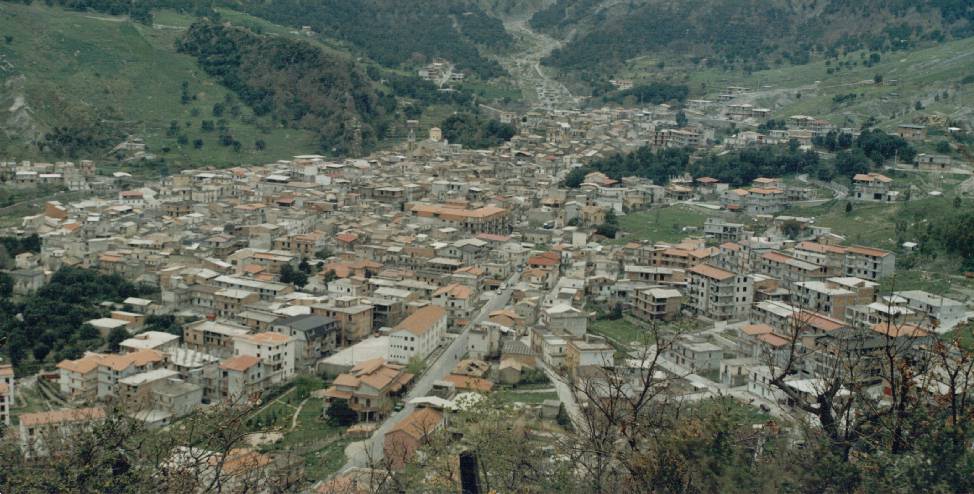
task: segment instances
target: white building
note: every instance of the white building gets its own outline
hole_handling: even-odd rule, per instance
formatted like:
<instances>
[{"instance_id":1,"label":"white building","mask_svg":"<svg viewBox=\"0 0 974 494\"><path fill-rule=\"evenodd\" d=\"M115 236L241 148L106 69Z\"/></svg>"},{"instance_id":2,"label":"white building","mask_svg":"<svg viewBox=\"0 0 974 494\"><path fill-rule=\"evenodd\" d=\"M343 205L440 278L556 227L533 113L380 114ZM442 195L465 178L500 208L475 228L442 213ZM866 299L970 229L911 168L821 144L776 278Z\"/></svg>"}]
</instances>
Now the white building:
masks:
<instances>
[{"instance_id":1,"label":"white building","mask_svg":"<svg viewBox=\"0 0 974 494\"><path fill-rule=\"evenodd\" d=\"M289 379L294 374L295 358L294 342L292 338L284 334L272 332L265 332L238 336L234 340L234 356L253 356L260 360L270 384L278 383Z\"/></svg>"},{"instance_id":2,"label":"white building","mask_svg":"<svg viewBox=\"0 0 974 494\"><path fill-rule=\"evenodd\" d=\"M585 313L567 304L558 304L546 309L542 313L542 323L550 329L554 331L561 331L576 337L584 336L587 330L587 325L588 319Z\"/></svg>"},{"instance_id":3,"label":"white building","mask_svg":"<svg viewBox=\"0 0 974 494\"><path fill-rule=\"evenodd\" d=\"M447 323L447 309L434 305L421 308L399 323L390 334L389 351L389 361L406 365L413 357L424 359L438 346L446 333Z\"/></svg>"}]
</instances>

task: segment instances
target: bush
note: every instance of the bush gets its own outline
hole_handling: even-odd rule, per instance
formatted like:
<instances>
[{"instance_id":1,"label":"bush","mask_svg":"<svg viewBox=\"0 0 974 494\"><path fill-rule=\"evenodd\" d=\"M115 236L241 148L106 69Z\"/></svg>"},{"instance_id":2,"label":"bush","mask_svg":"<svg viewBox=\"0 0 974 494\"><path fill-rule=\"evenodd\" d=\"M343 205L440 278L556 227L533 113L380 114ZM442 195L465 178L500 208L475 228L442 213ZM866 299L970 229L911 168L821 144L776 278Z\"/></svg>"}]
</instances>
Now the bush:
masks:
<instances>
[{"instance_id":1,"label":"bush","mask_svg":"<svg viewBox=\"0 0 974 494\"><path fill-rule=\"evenodd\" d=\"M346 400L334 400L328 407L326 411L326 415L330 424L344 427L349 426L357 422L358 418L357 412L356 412L350 408Z\"/></svg>"}]
</instances>

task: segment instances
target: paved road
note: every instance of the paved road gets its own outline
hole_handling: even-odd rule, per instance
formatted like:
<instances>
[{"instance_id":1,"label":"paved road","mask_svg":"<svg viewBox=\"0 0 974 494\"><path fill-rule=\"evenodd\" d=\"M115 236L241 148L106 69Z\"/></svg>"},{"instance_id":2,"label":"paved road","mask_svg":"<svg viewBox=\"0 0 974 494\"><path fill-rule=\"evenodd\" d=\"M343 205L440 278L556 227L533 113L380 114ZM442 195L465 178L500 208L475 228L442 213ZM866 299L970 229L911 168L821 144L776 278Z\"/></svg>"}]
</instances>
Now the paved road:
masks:
<instances>
[{"instance_id":1,"label":"paved road","mask_svg":"<svg viewBox=\"0 0 974 494\"><path fill-rule=\"evenodd\" d=\"M560 41L530 29L525 18L505 20L505 28L520 42L522 50L513 55L498 58L498 60L512 75L519 85L524 95L546 109L569 109L577 106L578 101L563 84L547 75L541 67L541 60L561 45Z\"/></svg>"},{"instance_id":2,"label":"paved road","mask_svg":"<svg viewBox=\"0 0 974 494\"><path fill-rule=\"evenodd\" d=\"M568 415L572 423L576 430L580 430L585 424L580 408L571 387L563 377L559 375L542 362L539 358L537 361L540 367L545 373L553 384L556 392Z\"/></svg>"},{"instance_id":3,"label":"paved road","mask_svg":"<svg viewBox=\"0 0 974 494\"><path fill-rule=\"evenodd\" d=\"M833 200L841 200L848 196L848 188L840 184L833 182L826 182L810 178L807 174L801 174L797 176L797 180L804 183L811 183L831 190L834 194ZM810 201L814 203L818 201Z\"/></svg>"},{"instance_id":4,"label":"paved road","mask_svg":"<svg viewBox=\"0 0 974 494\"><path fill-rule=\"evenodd\" d=\"M520 280L520 273L516 273L507 280L508 289L498 293L486 303L471 321L430 366L403 399L407 403L402 410L389 416L368 440L350 444L345 451L347 462L341 471L346 471L353 468L365 468L369 466L369 456L376 462L383 457L384 434L396 424L415 410L415 405L407 404L411 399L428 395L434 382L443 379L457 364L466 353L468 346L468 338L471 328L485 320L491 312L501 309L507 305L512 295L512 288Z\"/></svg>"}]
</instances>

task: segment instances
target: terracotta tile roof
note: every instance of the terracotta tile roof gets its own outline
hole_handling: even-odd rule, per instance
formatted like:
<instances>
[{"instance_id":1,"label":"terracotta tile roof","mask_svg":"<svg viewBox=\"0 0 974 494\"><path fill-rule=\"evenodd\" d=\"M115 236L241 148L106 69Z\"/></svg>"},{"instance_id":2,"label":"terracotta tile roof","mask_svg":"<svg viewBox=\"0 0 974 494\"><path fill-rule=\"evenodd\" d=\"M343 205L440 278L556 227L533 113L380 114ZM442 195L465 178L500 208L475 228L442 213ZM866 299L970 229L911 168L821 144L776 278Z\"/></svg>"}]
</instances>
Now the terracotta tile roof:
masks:
<instances>
[{"instance_id":1,"label":"terracotta tile roof","mask_svg":"<svg viewBox=\"0 0 974 494\"><path fill-rule=\"evenodd\" d=\"M813 312L804 311L800 313L795 313L790 316L792 319L796 319L813 328L826 332L829 332L848 327L844 322Z\"/></svg>"},{"instance_id":2,"label":"terracotta tile roof","mask_svg":"<svg viewBox=\"0 0 974 494\"><path fill-rule=\"evenodd\" d=\"M869 247L859 246L851 246L846 249L850 253L858 254L875 257L884 257L890 255L890 252L880 249L873 248Z\"/></svg>"},{"instance_id":3,"label":"terracotta tile roof","mask_svg":"<svg viewBox=\"0 0 974 494\"><path fill-rule=\"evenodd\" d=\"M559 258L553 258L548 255L543 254L535 256L529 258L527 263L530 265L547 266L554 266L559 264Z\"/></svg>"},{"instance_id":4,"label":"terracotta tile roof","mask_svg":"<svg viewBox=\"0 0 974 494\"><path fill-rule=\"evenodd\" d=\"M264 271L265 269L264 267L256 264L247 264L242 267L242 272L250 274L256 274Z\"/></svg>"},{"instance_id":5,"label":"terracotta tile roof","mask_svg":"<svg viewBox=\"0 0 974 494\"><path fill-rule=\"evenodd\" d=\"M762 334L758 336L758 339L767 344L773 347L778 348L783 347L788 344L788 340L772 333L768 333L766 334Z\"/></svg>"},{"instance_id":6,"label":"terracotta tile roof","mask_svg":"<svg viewBox=\"0 0 974 494\"><path fill-rule=\"evenodd\" d=\"M839 254L846 254L846 249L842 247L824 244L808 241L803 241L797 245L797 249L826 254L830 253Z\"/></svg>"},{"instance_id":7,"label":"terracotta tile roof","mask_svg":"<svg viewBox=\"0 0 974 494\"><path fill-rule=\"evenodd\" d=\"M242 355L240 356L232 357L225 360L219 365L220 368L226 370L230 370L238 372L243 372L258 364L261 361L257 357L248 355Z\"/></svg>"},{"instance_id":8,"label":"terracotta tile roof","mask_svg":"<svg viewBox=\"0 0 974 494\"><path fill-rule=\"evenodd\" d=\"M778 252L767 252L761 256L763 258L772 261L780 263L787 263L795 258L782 254Z\"/></svg>"},{"instance_id":9,"label":"terracotta tile roof","mask_svg":"<svg viewBox=\"0 0 974 494\"><path fill-rule=\"evenodd\" d=\"M897 325L886 322L877 324L871 327L872 331L895 338L902 336L915 337L924 337L929 335L928 331L916 325L910 324Z\"/></svg>"},{"instance_id":10,"label":"terracotta tile roof","mask_svg":"<svg viewBox=\"0 0 974 494\"><path fill-rule=\"evenodd\" d=\"M857 174L853 177L853 181L862 182L875 182L890 183L894 180L884 175L876 173L870 173L868 174Z\"/></svg>"},{"instance_id":11,"label":"terracotta tile roof","mask_svg":"<svg viewBox=\"0 0 974 494\"><path fill-rule=\"evenodd\" d=\"M766 324L751 324L741 327L743 333L750 335L759 335L771 333L773 331L772 327Z\"/></svg>"},{"instance_id":12,"label":"terracotta tile roof","mask_svg":"<svg viewBox=\"0 0 974 494\"><path fill-rule=\"evenodd\" d=\"M121 371L133 365L139 367L143 367L150 363L160 362L164 360L165 356L163 353L149 349L140 349L140 350L122 355L105 355L98 361L98 365L108 367L114 370Z\"/></svg>"},{"instance_id":13,"label":"terracotta tile roof","mask_svg":"<svg viewBox=\"0 0 974 494\"><path fill-rule=\"evenodd\" d=\"M490 242L505 242L510 241L512 237L504 235L481 233L476 236L476 238Z\"/></svg>"},{"instance_id":14,"label":"terracotta tile roof","mask_svg":"<svg viewBox=\"0 0 974 494\"><path fill-rule=\"evenodd\" d=\"M720 281L735 277L735 273L727 271L705 264L700 264L690 268L689 271L696 274Z\"/></svg>"},{"instance_id":15,"label":"terracotta tile roof","mask_svg":"<svg viewBox=\"0 0 974 494\"><path fill-rule=\"evenodd\" d=\"M469 299L473 295L473 290L468 286L457 283L452 283L437 290L434 294L435 297L445 294L452 298L463 300Z\"/></svg>"},{"instance_id":16,"label":"terracotta tile roof","mask_svg":"<svg viewBox=\"0 0 974 494\"><path fill-rule=\"evenodd\" d=\"M247 448L240 448L238 449L233 449L227 454L222 466L222 473L231 476L249 474L252 470L265 467L272 462L272 457ZM214 466L220 464L221 458L217 455L213 455L207 461Z\"/></svg>"},{"instance_id":17,"label":"terracotta tile roof","mask_svg":"<svg viewBox=\"0 0 974 494\"><path fill-rule=\"evenodd\" d=\"M351 243L355 241L359 238L357 234L351 233L343 233L336 236L336 239L342 242L347 243Z\"/></svg>"},{"instance_id":18,"label":"terracotta tile roof","mask_svg":"<svg viewBox=\"0 0 974 494\"><path fill-rule=\"evenodd\" d=\"M457 390L468 390L487 393L492 390L493 386L492 382L485 379L473 377L450 374L444 378L445 381L453 383Z\"/></svg>"},{"instance_id":19,"label":"terracotta tile roof","mask_svg":"<svg viewBox=\"0 0 974 494\"><path fill-rule=\"evenodd\" d=\"M418 310L402 321L394 328L397 330L405 330L416 335L421 335L432 329L436 323L446 317L447 311L442 307L434 305L429 305Z\"/></svg>"},{"instance_id":20,"label":"terracotta tile roof","mask_svg":"<svg viewBox=\"0 0 974 494\"><path fill-rule=\"evenodd\" d=\"M772 188L751 188L748 192L753 194L764 195L771 195L782 194L784 191L780 189Z\"/></svg>"},{"instance_id":21,"label":"terracotta tile roof","mask_svg":"<svg viewBox=\"0 0 974 494\"><path fill-rule=\"evenodd\" d=\"M353 396L353 393L349 391L343 391L338 389L334 386L325 389L324 396L330 398L348 400ZM338 385L337 378L335 384Z\"/></svg>"},{"instance_id":22,"label":"terracotta tile roof","mask_svg":"<svg viewBox=\"0 0 974 494\"><path fill-rule=\"evenodd\" d=\"M290 340L290 337L281 333L271 332L263 332L255 334L242 336L241 338L249 340L255 343L268 344L272 344L276 345L286 343Z\"/></svg>"},{"instance_id":23,"label":"terracotta tile roof","mask_svg":"<svg viewBox=\"0 0 974 494\"><path fill-rule=\"evenodd\" d=\"M432 408L422 408L415 411L397 423L387 434L394 432L400 431L405 433L417 440L421 439L427 434L438 428L443 423L443 413Z\"/></svg>"},{"instance_id":24,"label":"terracotta tile roof","mask_svg":"<svg viewBox=\"0 0 974 494\"><path fill-rule=\"evenodd\" d=\"M80 409L64 409L32 413L25 413L20 415L20 424L29 427L41 426L58 423L77 422L81 422L102 419L106 416L103 409L99 408L82 408Z\"/></svg>"},{"instance_id":25,"label":"terracotta tile roof","mask_svg":"<svg viewBox=\"0 0 974 494\"><path fill-rule=\"evenodd\" d=\"M82 374L87 374L97 369L99 362L104 356L97 354L90 354L76 360L64 360L57 364L57 369L63 369L67 371Z\"/></svg>"}]
</instances>

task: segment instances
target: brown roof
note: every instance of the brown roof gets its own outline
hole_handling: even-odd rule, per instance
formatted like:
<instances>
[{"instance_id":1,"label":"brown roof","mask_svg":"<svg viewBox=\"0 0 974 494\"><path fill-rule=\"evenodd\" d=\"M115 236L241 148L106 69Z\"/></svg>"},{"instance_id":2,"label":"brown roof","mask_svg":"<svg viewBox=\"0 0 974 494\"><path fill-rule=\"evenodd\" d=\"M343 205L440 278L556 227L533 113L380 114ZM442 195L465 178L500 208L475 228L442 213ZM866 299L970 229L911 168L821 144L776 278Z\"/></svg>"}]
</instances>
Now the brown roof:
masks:
<instances>
[{"instance_id":1,"label":"brown roof","mask_svg":"<svg viewBox=\"0 0 974 494\"><path fill-rule=\"evenodd\" d=\"M348 373L340 374L333 382L334 386L325 392L331 397L342 398L345 392L335 389L334 385L349 388L357 388L363 383L375 389L382 390L396 391L410 382L415 377L412 373L403 372L403 367L399 365L387 364L383 358L379 357L358 363Z\"/></svg>"},{"instance_id":2,"label":"brown roof","mask_svg":"<svg viewBox=\"0 0 974 494\"><path fill-rule=\"evenodd\" d=\"M163 361L165 357L164 353L149 349L141 349L134 352L121 355L105 355L97 361L99 366L104 366L121 371L133 365L139 367L143 367L150 363Z\"/></svg>"},{"instance_id":3,"label":"brown roof","mask_svg":"<svg viewBox=\"0 0 974 494\"><path fill-rule=\"evenodd\" d=\"M100 408L84 408L80 409L62 409L43 412L29 413L20 414L20 424L29 427L59 423L91 421L104 418L105 414L104 410Z\"/></svg>"},{"instance_id":4,"label":"brown roof","mask_svg":"<svg viewBox=\"0 0 974 494\"><path fill-rule=\"evenodd\" d=\"M442 307L434 305L429 305L418 310L398 324L395 328L397 330L405 330L416 335L421 335L432 329L437 322L446 317L447 311Z\"/></svg>"},{"instance_id":5,"label":"brown roof","mask_svg":"<svg viewBox=\"0 0 974 494\"><path fill-rule=\"evenodd\" d=\"M281 333L271 332L264 332L255 334L242 336L241 338L249 340L255 343L270 344L278 345L277 344L287 343L291 338Z\"/></svg>"},{"instance_id":6,"label":"brown roof","mask_svg":"<svg viewBox=\"0 0 974 494\"><path fill-rule=\"evenodd\" d=\"M791 318L797 319L811 327L826 332L831 332L846 327L846 324L838 320L813 312L803 311L800 313L791 314Z\"/></svg>"},{"instance_id":7,"label":"brown roof","mask_svg":"<svg viewBox=\"0 0 974 494\"><path fill-rule=\"evenodd\" d=\"M879 257L884 257L890 254L888 251L883 250L869 247L859 246L851 246L847 248L848 252L856 254L860 254L868 256Z\"/></svg>"},{"instance_id":8,"label":"brown roof","mask_svg":"<svg viewBox=\"0 0 974 494\"><path fill-rule=\"evenodd\" d=\"M875 173L871 173L867 174L857 174L853 177L853 181L862 182L876 182L889 183L893 181L892 179L888 177L881 174Z\"/></svg>"},{"instance_id":9,"label":"brown roof","mask_svg":"<svg viewBox=\"0 0 974 494\"><path fill-rule=\"evenodd\" d=\"M439 411L432 408L422 408L415 411L397 423L387 434L399 431L403 432L418 440L422 439L426 434L436 429L443 422L443 414Z\"/></svg>"},{"instance_id":10,"label":"brown roof","mask_svg":"<svg viewBox=\"0 0 974 494\"><path fill-rule=\"evenodd\" d=\"M759 335L771 333L773 331L772 327L766 324L750 324L742 327L742 331L746 334L751 335Z\"/></svg>"},{"instance_id":11,"label":"brown roof","mask_svg":"<svg viewBox=\"0 0 974 494\"><path fill-rule=\"evenodd\" d=\"M770 333L765 334L761 334L758 339L764 342L773 347L778 348L782 347L788 344L788 340L777 335Z\"/></svg>"},{"instance_id":12,"label":"brown roof","mask_svg":"<svg viewBox=\"0 0 974 494\"><path fill-rule=\"evenodd\" d=\"M844 254L846 253L846 249L842 247L818 243L816 242L804 241L798 244L797 248L803 250L819 253L827 253Z\"/></svg>"},{"instance_id":13,"label":"brown roof","mask_svg":"<svg viewBox=\"0 0 974 494\"><path fill-rule=\"evenodd\" d=\"M721 281L734 277L735 273L704 264L700 264L691 268L689 271L703 276Z\"/></svg>"},{"instance_id":14,"label":"brown roof","mask_svg":"<svg viewBox=\"0 0 974 494\"><path fill-rule=\"evenodd\" d=\"M232 357L225 360L218 366L222 369L243 372L257 364L261 361L257 357L249 355L242 355L240 356Z\"/></svg>"},{"instance_id":15,"label":"brown roof","mask_svg":"<svg viewBox=\"0 0 974 494\"><path fill-rule=\"evenodd\" d=\"M457 283L453 283L440 288L434 293L434 297L444 294L448 295L449 297L464 300L468 299L473 295L473 290L468 286Z\"/></svg>"},{"instance_id":16,"label":"brown roof","mask_svg":"<svg viewBox=\"0 0 974 494\"><path fill-rule=\"evenodd\" d=\"M81 374L87 374L97 369L99 362L104 356L99 354L90 354L76 360L64 360L57 364L57 368Z\"/></svg>"},{"instance_id":17,"label":"brown roof","mask_svg":"<svg viewBox=\"0 0 974 494\"><path fill-rule=\"evenodd\" d=\"M255 469L264 467L272 462L272 457L247 448L231 449L222 465L222 473L230 476L247 474ZM218 454L209 458L208 461L211 465L218 465L221 459Z\"/></svg>"},{"instance_id":18,"label":"brown roof","mask_svg":"<svg viewBox=\"0 0 974 494\"><path fill-rule=\"evenodd\" d=\"M917 337L923 337L929 335L928 331L918 326L911 324L894 325L886 322L874 325L871 329L876 332L887 335L894 338L902 336Z\"/></svg>"},{"instance_id":19,"label":"brown roof","mask_svg":"<svg viewBox=\"0 0 974 494\"><path fill-rule=\"evenodd\" d=\"M488 380L480 378L450 374L444 378L444 381L451 382L459 390L469 390L481 392L487 392L491 391L493 387L493 383Z\"/></svg>"}]
</instances>

